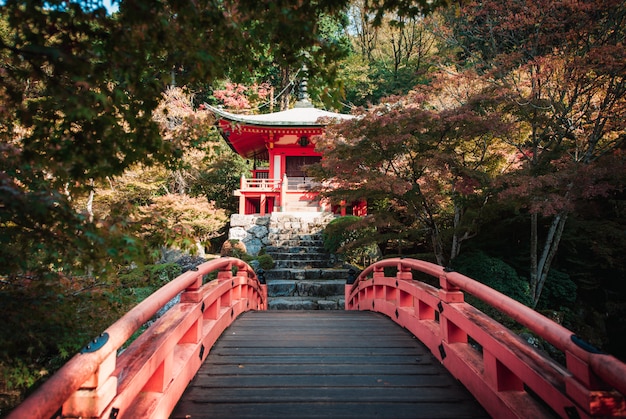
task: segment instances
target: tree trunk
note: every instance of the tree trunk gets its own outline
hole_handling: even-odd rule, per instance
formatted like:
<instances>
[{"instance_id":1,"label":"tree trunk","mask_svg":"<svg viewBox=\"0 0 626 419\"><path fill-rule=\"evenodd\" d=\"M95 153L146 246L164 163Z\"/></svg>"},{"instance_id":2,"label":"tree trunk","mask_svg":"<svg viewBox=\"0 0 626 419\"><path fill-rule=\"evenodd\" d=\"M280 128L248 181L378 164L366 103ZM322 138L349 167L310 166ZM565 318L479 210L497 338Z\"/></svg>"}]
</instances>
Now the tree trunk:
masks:
<instances>
[{"instance_id":1,"label":"tree trunk","mask_svg":"<svg viewBox=\"0 0 626 419\"><path fill-rule=\"evenodd\" d=\"M95 194L94 184L94 180L90 178L90 190L89 195L86 206L86 210L88 215L89 221L89 222L93 222L94 218L93 207L93 202Z\"/></svg>"},{"instance_id":2,"label":"tree trunk","mask_svg":"<svg viewBox=\"0 0 626 419\"><path fill-rule=\"evenodd\" d=\"M433 245L433 249L434 253L437 263L441 266L446 266L446 258L445 258L443 245L441 240L441 236L437 227L435 225L431 233L431 237Z\"/></svg>"},{"instance_id":3,"label":"tree trunk","mask_svg":"<svg viewBox=\"0 0 626 419\"><path fill-rule=\"evenodd\" d=\"M453 234L450 255L450 262L459 255L461 246L462 239L458 236L458 228L460 224L462 213L462 207L455 204L454 208Z\"/></svg>"},{"instance_id":4,"label":"tree trunk","mask_svg":"<svg viewBox=\"0 0 626 419\"><path fill-rule=\"evenodd\" d=\"M538 230L538 214L531 214L531 261L530 282L531 294L533 302L533 309L537 306L553 260L556 255L568 216L568 213L561 213L554 217L551 224L541 252L541 257L539 257L538 248L539 250L537 228Z\"/></svg>"}]
</instances>

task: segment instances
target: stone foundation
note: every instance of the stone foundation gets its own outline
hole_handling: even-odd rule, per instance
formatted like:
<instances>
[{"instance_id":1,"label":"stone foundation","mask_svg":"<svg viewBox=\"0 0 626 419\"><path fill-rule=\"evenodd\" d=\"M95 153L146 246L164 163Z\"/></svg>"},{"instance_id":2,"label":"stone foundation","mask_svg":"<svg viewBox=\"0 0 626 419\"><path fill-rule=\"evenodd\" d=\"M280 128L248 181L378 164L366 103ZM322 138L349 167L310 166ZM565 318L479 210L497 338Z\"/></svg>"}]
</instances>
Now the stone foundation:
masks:
<instances>
[{"instance_id":1,"label":"stone foundation","mask_svg":"<svg viewBox=\"0 0 626 419\"><path fill-rule=\"evenodd\" d=\"M269 309L311 310L335 310L344 308L344 292L348 271L336 257L323 251L322 230L335 217L329 213L297 212L299 213L273 213L269 215L232 215L229 239L241 240L246 246L248 254L256 256L262 249L275 260L275 267L265 272L269 298L268 305Z\"/></svg>"},{"instance_id":2,"label":"stone foundation","mask_svg":"<svg viewBox=\"0 0 626 419\"><path fill-rule=\"evenodd\" d=\"M320 233L329 221L335 218L331 213L281 213L277 212L270 215L249 215L233 214L230 221L229 240L240 240L245 244L248 255L257 256L262 249L269 246L284 246L288 240L295 236L303 237Z\"/></svg>"}]
</instances>

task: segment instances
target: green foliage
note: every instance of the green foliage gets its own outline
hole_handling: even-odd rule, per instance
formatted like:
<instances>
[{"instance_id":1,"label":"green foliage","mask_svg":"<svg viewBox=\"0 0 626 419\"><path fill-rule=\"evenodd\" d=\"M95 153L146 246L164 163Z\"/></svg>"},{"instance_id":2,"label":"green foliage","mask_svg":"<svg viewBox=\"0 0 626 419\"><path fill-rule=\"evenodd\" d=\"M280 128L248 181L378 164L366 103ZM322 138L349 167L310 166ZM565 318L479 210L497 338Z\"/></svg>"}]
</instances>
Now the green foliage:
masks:
<instances>
[{"instance_id":1,"label":"green foliage","mask_svg":"<svg viewBox=\"0 0 626 419\"><path fill-rule=\"evenodd\" d=\"M376 242L377 237L376 233L376 229L368 225L362 217L354 216L343 216L335 219L328 223L322 233L325 250L330 253L338 253L343 254L345 261L357 265L365 265L374 261L380 256L378 246Z\"/></svg>"},{"instance_id":2,"label":"green foliage","mask_svg":"<svg viewBox=\"0 0 626 419\"><path fill-rule=\"evenodd\" d=\"M146 265L142 267L131 269L127 272L119 274L119 278L122 286L126 288L147 287L151 287L157 289L179 276L182 272L180 265L173 263L162 264Z\"/></svg>"},{"instance_id":3,"label":"green foliage","mask_svg":"<svg viewBox=\"0 0 626 419\"><path fill-rule=\"evenodd\" d=\"M549 273L542 292L537 307L538 310L545 309L553 309L560 310L564 308L572 307L577 298L577 285L573 282L568 274L552 269Z\"/></svg>"},{"instance_id":4,"label":"green foliage","mask_svg":"<svg viewBox=\"0 0 626 419\"><path fill-rule=\"evenodd\" d=\"M100 2L73 2L3 1L0 10L2 29L0 36L0 55L2 59L0 85L0 187L4 192L0 197L0 276L44 266L64 269L77 262L86 266L110 262L89 250L108 245L110 224L103 225L77 213L73 203L90 195L92 186L120 175L132 165L161 163L174 168L187 149L204 145L202 137L181 135L164 136L153 116L164 90L172 81L172 73L181 84L225 76L226 72L243 73L268 51L272 51L272 60L281 66L300 66L303 51L311 50L313 62L323 63L337 55L337 48L332 39L319 38L317 22L323 16L332 16L343 9L347 1L328 1L299 3L249 0L237 2L236 13L225 4L202 1L192 3L169 1L156 3L149 1L119 2L119 12L109 16ZM18 255L44 255L33 260ZM314 71L324 73L324 65ZM286 43L285 32L291 35Z\"/></svg>"},{"instance_id":5,"label":"green foliage","mask_svg":"<svg viewBox=\"0 0 626 419\"><path fill-rule=\"evenodd\" d=\"M0 313L3 319L0 329L0 389L13 389L22 393L31 387L35 382L39 383L57 369L91 339L111 324L128 309L132 300L123 296L115 296L106 289L77 290L72 293L50 284L41 286L35 282L22 288L6 289L0 290Z\"/></svg>"},{"instance_id":6,"label":"green foliage","mask_svg":"<svg viewBox=\"0 0 626 419\"><path fill-rule=\"evenodd\" d=\"M492 257L480 251L473 251L462 254L455 259L453 265L455 270L492 288L528 306L532 305L528 282L520 277L514 269L503 261L499 259Z\"/></svg>"},{"instance_id":7,"label":"green foliage","mask_svg":"<svg viewBox=\"0 0 626 419\"><path fill-rule=\"evenodd\" d=\"M328 223L322 233L322 236L325 250L330 253L337 253L342 246L347 242L353 239L356 234L354 230L349 229L360 220L360 217L354 216L343 216L335 219Z\"/></svg>"},{"instance_id":8,"label":"green foliage","mask_svg":"<svg viewBox=\"0 0 626 419\"><path fill-rule=\"evenodd\" d=\"M259 263L259 267L265 270L273 269L275 265L275 263L272 257L268 254L261 254L256 257L256 259Z\"/></svg>"},{"instance_id":9,"label":"green foliage","mask_svg":"<svg viewBox=\"0 0 626 419\"><path fill-rule=\"evenodd\" d=\"M190 185L190 193L194 196L203 195L210 201L214 202L217 207L231 213L238 212L238 198L233 196L233 191L239 188L240 184L241 175L249 173L251 167L250 163L231 150L222 141L220 146L214 150L216 154L210 159L205 159L193 184Z\"/></svg>"},{"instance_id":10,"label":"green foliage","mask_svg":"<svg viewBox=\"0 0 626 419\"><path fill-rule=\"evenodd\" d=\"M532 303L528 282L522 279L513 268L501 260L490 256L480 251L472 251L458 256L454 261L454 269L459 272L496 290L520 302L525 305L530 306ZM522 330L521 326L507 316L471 295L466 295L466 301L494 319L498 321L507 327L516 330Z\"/></svg>"}]
</instances>

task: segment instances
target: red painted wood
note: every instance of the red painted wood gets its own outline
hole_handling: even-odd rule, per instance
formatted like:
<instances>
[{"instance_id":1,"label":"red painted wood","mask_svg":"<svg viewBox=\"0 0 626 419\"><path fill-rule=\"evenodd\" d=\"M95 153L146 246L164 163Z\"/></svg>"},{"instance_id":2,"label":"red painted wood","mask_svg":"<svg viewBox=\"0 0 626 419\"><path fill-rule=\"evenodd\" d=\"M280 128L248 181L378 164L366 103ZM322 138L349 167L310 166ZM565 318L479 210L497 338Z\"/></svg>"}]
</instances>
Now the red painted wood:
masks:
<instances>
[{"instance_id":1,"label":"red painted wood","mask_svg":"<svg viewBox=\"0 0 626 419\"><path fill-rule=\"evenodd\" d=\"M572 342L572 332L525 306L472 279L453 272L445 272L442 267L427 262L409 259L387 259L379 262L365 269L353 285L346 286L346 310L370 310L383 313L410 331L430 349L442 362L474 395L493 417L542 417L551 413L545 410L547 405L558 416L569 417L573 414L581 417L604 416L623 417L626 413L624 398L626 391L626 365L612 356L588 352ZM567 354L567 366L562 366L540 353L518 336L464 301L463 292L468 292L506 314ZM418 271L439 279L440 289L412 279L409 270ZM389 278L384 275L384 267L397 267L397 275ZM477 351L471 342L476 342L482 349Z\"/></svg>"},{"instance_id":2,"label":"red painted wood","mask_svg":"<svg viewBox=\"0 0 626 419\"><path fill-rule=\"evenodd\" d=\"M383 313L417 337L494 417L544 417L555 413L559 416L599 417L625 416L626 366L612 356L588 352L573 343L570 331L511 299L471 279L426 262L408 259L392 259L379 262L365 269L354 284L346 286L346 309L351 310L368 310ZM223 258L200 266L197 272L187 272L162 288L106 330L111 339L100 349L92 353L77 355L44 385L13 412L8 418L51 417L62 404L64 417L109 417L115 410L118 417L154 417L167 416L221 334L242 313L249 310L265 310L268 289L259 283L250 267L239 259ZM566 354L566 366L560 365L537 351L518 336L464 301L464 292L468 292L505 313L546 340ZM181 302L156 322L117 358L117 351L125 341L161 307L182 290ZM425 273L439 280L440 288L413 280L413 270ZM218 280L202 285L202 275L218 270ZM392 277L385 276L384 267L396 267L398 274ZM238 268L237 276L231 273L234 267Z\"/></svg>"},{"instance_id":3,"label":"red painted wood","mask_svg":"<svg viewBox=\"0 0 626 419\"><path fill-rule=\"evenodd\" d=\"M213 344L219 336L242 312L250 310L265 310L267 306L267 290L265 285L261 285L251 267L241 260L232 258L221 258L200 265L197 271L189 271L170 282L135 307L105 331L111 337L103 347L94 352L76 355L41 387L14 410L7 418L15 419L52 417L63 404L63 417L109 417L114 410L118 417L144 418L165 416L171 411ZM181 302L170 309L117 357L118 349L162 307L181 292ZM203 276L218 270L218 280L201 285ZM236 277L231 273L234 266L238 269Z\"/></svg>"}]
</instances>

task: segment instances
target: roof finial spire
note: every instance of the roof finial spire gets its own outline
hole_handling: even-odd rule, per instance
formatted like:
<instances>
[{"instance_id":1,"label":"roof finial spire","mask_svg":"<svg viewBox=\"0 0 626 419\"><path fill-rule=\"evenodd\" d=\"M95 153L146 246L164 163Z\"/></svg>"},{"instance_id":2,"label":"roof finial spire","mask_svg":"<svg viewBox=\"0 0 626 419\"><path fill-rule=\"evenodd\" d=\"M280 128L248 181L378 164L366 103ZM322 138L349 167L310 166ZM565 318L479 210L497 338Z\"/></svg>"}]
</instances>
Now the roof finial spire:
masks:
<instances>
[{"instance_id":1,"label":"roof finial spire","mask_svg":"<svg viewBox=\"0 0 626 419\"><path fill-rule=\"evenodd\" d=\"M301 70L303 74L301 78L300 83L298 95L298 100L295 105L295 108L306 108L313 107L313 104L310 102L309 97L307 90L308 80L308 72L307 74L308 68L304 63Z\"/></svg>"}]
</instances>

